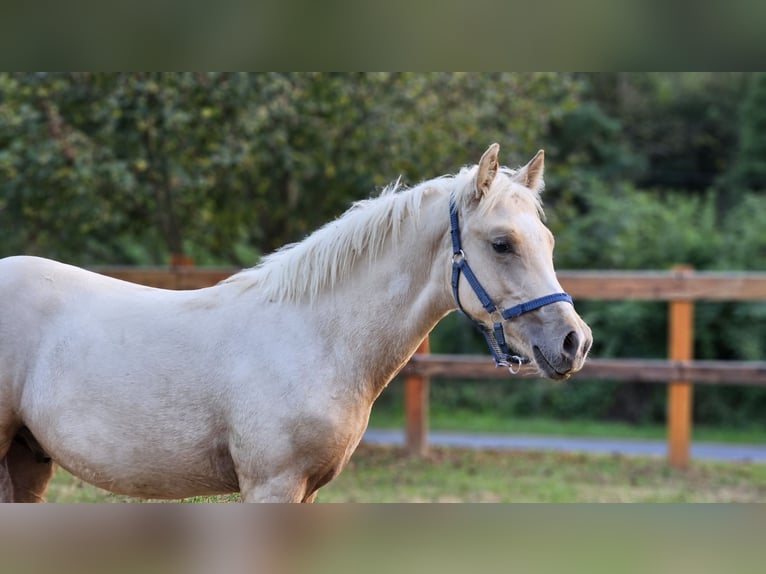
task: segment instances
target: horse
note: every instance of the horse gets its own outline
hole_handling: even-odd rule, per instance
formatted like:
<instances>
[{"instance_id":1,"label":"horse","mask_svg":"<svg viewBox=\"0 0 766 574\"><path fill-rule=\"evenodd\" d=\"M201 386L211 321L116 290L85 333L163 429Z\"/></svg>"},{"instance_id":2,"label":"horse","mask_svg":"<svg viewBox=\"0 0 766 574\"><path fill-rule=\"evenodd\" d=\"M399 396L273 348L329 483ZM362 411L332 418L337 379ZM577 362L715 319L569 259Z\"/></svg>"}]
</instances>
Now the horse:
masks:
<instances>
[{"instance_id":1,"label":"horse","mask_svg":"<svg viewBox=\"0 0 766 574\"><path fill-rule=\"evenodd\" d=\"M499 144L492 144L476 165L408 187L393 183L377 197L356 202L344 214L298 242L267 255L254 267L245 269L211 287L186 291L156 290L43 258L17 255L0 260L0 501L42 501L56 464L86 482L115 493L159 500L239 492L243 501L313 502L319 488L331 481L347 463L366 429L372 404L438 321L459 307L482 327L492 344L517 350L512 360L531 362L545 378L566 379L582 367L592 343L591 331L562 292L552 264L553 236L544 224L540 193L543 187L544 155L542 149L520 170L498 165ZM510 317L504 312L536 300L538 305ZM549 292L560 295L541 303Z\"/></svg>"}]
</instances>

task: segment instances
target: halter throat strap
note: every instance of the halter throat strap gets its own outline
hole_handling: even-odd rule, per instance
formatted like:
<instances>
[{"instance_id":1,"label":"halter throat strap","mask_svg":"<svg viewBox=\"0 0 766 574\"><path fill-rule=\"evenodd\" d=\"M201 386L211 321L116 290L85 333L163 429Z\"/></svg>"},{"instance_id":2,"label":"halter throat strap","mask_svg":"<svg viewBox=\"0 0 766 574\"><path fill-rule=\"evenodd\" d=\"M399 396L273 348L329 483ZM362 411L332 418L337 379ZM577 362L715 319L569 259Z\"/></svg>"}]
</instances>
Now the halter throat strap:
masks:
<instances>
[{"instance_id":1,"label":"halter throat strap","mask_svg":"<svg viewBox=\"0 0 766 574\"><path fill-rule=\"evenodd\" d=\"M453 250L452 265L452 277L451 282L454 298L459 309L475 323L484 336L497 366L506 366L515 374L522 363L528 360L512 354L510 349L505 340L501 321L494 321L491 329L467 313L460 302L459 291L459 283L461 275L465 277L484 309L491 317L498 313L498 309L492 299L483 287L468 263L466 256L462 248L458 215L456 205L452 197L449 204L450 216L450 232ZM573 304L572 298L566 292L559 292L540 297L503 309L499 310L499 315L504 320L510 320L547 305L558 302L566 302Z\"/></svg>"}]
</instances>

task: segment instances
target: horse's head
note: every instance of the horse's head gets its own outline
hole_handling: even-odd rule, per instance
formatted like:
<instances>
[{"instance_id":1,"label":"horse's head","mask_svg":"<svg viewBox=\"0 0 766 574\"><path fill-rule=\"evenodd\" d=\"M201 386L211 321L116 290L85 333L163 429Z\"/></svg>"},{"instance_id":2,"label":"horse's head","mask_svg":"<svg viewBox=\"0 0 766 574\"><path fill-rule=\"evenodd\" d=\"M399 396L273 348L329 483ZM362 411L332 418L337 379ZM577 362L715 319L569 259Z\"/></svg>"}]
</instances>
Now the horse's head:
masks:
<instances>
[{"instance_id":1,"label":"horse's head","mask_svg":"<svg viewBox=\"0 0 766 574\"><path fill-rule=\"evenodd\" d=\"M527 165L516 171L498 167L498 144L493 144L482 157L478 165L470 171L470 179L457 178L466 183L454 193L455 211L459 220L459 243L456 261L470 262L470 270L461 269L458 273L457 292L459 303L467 314L491 331L494 326L502 325L502 332L511 347L535 363L542 374L552 379L564 379L581 368L592 343L591 329L579 316L563 291L556 277L553 265L554 237L543 223L539 193L543 187L544 153L540 150ZM472 274L486 295L484 303L468 276ZM539 298L555 293L552 303ZM532 301L532 311L518 306ZM498 308L490 312L487 307Z\"/></svg>"}]
</instances>

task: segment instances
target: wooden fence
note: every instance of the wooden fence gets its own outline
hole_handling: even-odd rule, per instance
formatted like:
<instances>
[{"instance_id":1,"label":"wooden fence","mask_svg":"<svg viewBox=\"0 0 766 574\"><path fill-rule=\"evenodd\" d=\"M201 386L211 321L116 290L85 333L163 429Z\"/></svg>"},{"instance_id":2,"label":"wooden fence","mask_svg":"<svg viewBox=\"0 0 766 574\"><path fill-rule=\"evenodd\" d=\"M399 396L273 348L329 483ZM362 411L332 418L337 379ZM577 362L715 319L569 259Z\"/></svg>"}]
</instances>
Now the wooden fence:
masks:
<instances>
[{"instance_id":1,"label":"wooden fence","mask_svg":"<svg viewBox=\"0 0 766 574\"><path fill-rule=\"evenodd\" d=\"M558 276L563 287L576 300L639 300L668 302L668 357L664 360L630 359L590 359L576 377L622 381L668 383L668 460L672 466L684 467L688 464L691 429L692 384L766 385L766 361L694 361L692 355L694 336L693 323L694 303L698 301L766 301L766 273L726 273L696 272L686 266L679 266L668 272L559 271ZM429 355L427 338L402 371L404 377L407 449L414 454L423 454L427 449L428 386L431 376L467 378L508 378L507 370L495 368L489 356L443 355ZM107 275L146 285L171 289L192 289L212 285L235 272L230 268L197 268L189 266L178 266L171 268L150 268L104 267L95 270ZM520 375L531 375L530 368L524 368Z\"/></svg>"}]
</instances>

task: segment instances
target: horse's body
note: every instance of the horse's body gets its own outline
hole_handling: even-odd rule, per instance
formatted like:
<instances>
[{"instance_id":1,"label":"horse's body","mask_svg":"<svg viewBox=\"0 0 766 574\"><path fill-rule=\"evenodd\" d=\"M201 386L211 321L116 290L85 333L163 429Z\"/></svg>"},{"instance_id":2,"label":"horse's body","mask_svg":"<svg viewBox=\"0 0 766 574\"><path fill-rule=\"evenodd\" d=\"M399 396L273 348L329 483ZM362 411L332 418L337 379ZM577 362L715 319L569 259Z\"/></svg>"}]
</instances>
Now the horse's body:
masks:
<instances>
[{"instance_id":1,"label":"horse's body","mask_svg":"<svg viewBox=\"0 0 766 574\"><path fill-rule=\"evenodd\" d=\"M171 498L240 491L244 500L306 501L341 470L362 437L373 401L437 321L456 306L450 286L449 198L454 197L462 216L465 251L490 292L506 304L559 289L551 262L552 241L539 218L536 190L541 186L542 161L516 172L497 170L495 145L477 167L362 203L300 243L267 257L262 264L205 290L177 292L139 286L45 259L22 256L0 260L0 500L40 500L56 463L88 482L114 492L146 497ZM590 345L590 332L568 303L555 303L506 324L506 336L521 351L537 360L543 374L561 379L580 368ZM459 286L464 310L483 322L488 318L468 287ZM486 247L502 235L513 242L515 253L506 256Z\"/></svg>"}]
</instances>

